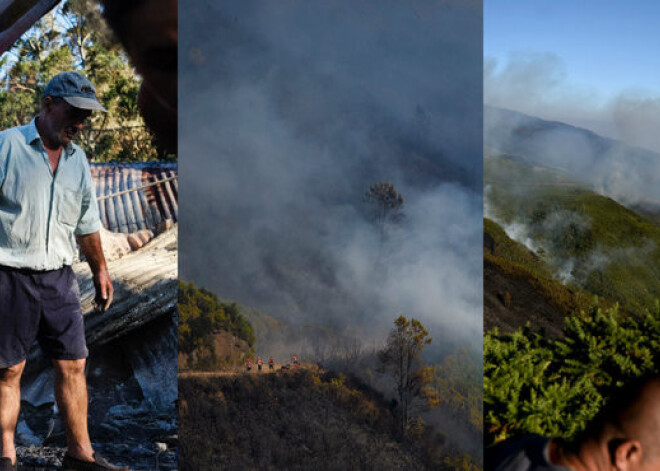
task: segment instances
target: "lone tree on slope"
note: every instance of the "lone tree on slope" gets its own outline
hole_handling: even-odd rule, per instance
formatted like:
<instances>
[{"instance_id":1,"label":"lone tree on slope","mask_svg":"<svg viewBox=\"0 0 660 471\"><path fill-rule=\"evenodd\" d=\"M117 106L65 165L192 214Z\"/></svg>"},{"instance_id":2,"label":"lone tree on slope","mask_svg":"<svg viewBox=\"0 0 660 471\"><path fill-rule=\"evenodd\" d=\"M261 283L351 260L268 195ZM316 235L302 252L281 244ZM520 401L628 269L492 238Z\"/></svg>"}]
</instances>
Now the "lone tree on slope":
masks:
<instances>
[{"instance_id":1,"label":"lone tree on slope","mask_svg":"<svg viewBox=\"0 0 660 471\"><path fill-rule=\"evenodd\" d=\"M385 348L379 354L379 359L383 370L392 376L395 381L399 408L399 429L404 436L417 419L413 416L416 406L429 407L437 406L439 399L438 393L431 385L433 381L433 368L425 365L422 356L423 349L433 341L427 331L417 319L408 319L401 314L394 322L394 327L390 333Z\"/></svg>"}]
</instances>

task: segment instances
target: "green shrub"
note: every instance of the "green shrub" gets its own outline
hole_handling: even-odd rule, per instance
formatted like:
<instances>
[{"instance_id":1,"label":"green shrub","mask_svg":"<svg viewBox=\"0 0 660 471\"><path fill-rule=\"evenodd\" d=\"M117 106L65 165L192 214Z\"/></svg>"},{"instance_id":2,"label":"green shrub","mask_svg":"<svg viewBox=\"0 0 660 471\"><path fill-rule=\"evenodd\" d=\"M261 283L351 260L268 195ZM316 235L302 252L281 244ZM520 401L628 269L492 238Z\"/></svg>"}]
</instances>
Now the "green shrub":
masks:
<instances>
[{"instance_id":1,"label":"green shrub","mask_svg":"<svg viewBox=\"0 0 660 471\"><path fill-rule=\"evenodd\" d=\"M501 334L495 329L484 336L484 392L486 445L514 436L530 433L570 438L583 429L589 419L593 417L613 389L634 378L649 372L660 372L660 361L657 354L660 343L660 308L657 302L653 309L635 317L620 314L617 307L606 309L595 307L585 313L567 318L562 340L549 340L534 332L527 326L511 334Z\"/></svg>"}]
</instances>

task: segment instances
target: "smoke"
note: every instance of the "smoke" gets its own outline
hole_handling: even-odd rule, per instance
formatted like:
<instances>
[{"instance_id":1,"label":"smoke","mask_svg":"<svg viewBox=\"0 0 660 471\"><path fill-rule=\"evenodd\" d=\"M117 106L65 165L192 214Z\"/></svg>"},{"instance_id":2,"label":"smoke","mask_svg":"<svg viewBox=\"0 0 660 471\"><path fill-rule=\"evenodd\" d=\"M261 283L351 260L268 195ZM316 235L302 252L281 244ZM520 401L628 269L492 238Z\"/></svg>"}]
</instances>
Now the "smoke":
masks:
<instances>
[{"instance_id":1,"label":"smoke","mask_svg":"<svg viewBox=\"0 0 660 471\"><path fill-rule=\"evenodd\" d=\"M660 153L660 136L657 132L660 122L660 97L652 92L633 88L621 90L608 96L598 90L599 84L577 84L571 77L566 65L558 55L548 52L519 51L510 54L506 63L502 64L492 58L486 59L484 67L484 101L487 105L514 110L544 119L559 121L587 129L604 136L623 141L630 145L644 148Z\"/></svg>"},{"instance_id":2,"label":"smoke","mask_svg":"<svg viewBox=\"0 0 660 471\"><path fill-rule=\"evenodd\" d=\"M574 273L576 265L581 265L574 256L569 255L573 248L568 244L576 244L576 241L566 240L569 236L575 238L590 231L591 221L583 215L574 211L561 210L550 213L542 222L537 230L547 242L541 245L549 257L550 266L554 267L557 279L563 283L575 282ZM589 271L597 268L595 266L591 267L587 264L581 266ZM592 251L587 258L594 257Z\"/></svg>"},{"instance_id":3,"label":"smoke","mask_svg":"<svg viewBox=\"0 0 660 471\"><path fill-rule=\"evenodd\" d=\"M506 233L508 237L519 242L524 245L530 250L536 252L541 248L533 239L530 235L528 226L527 225L517 221L513 222L508 224L505 224L502 226Z\"/></svg>"},{"instance_id":4,"label":"smoke","mask_svg":"<svg viewBox=\"0 0 660 471\"><path fill-rule=\"evenodd\" d=\"M547 112L547 106L559 107L558 101L566 107L563 97L558 96L567 74L565 66L559 57L552 53L545 53L539 54L518 52L511 55L508 63L501 68L495 59L485 59L484 88L484 101L488 105L523 111L530 114L538 114L543 115L543 111Z\"/></svg>"},{"instance_id":5,"label":"smoke","mask_svg":"<svg viewBox=\"0 0 660 471\"><path fill-rule=\"evenodd\" d=\"M656 249L654 242L647 239L638 240L628 246L618 247L605 247L599 243L593 244L591 232L593 223L586 215L579 212L562 209L556 209L548 213L539 221L531 221L520 216L523 212L519 206L521 199L513 203L515 216L511 219L505 219L495 201L492 186L488 185L485 188L485 216L501 226L509 238L521 244L544 260L552 271L553 277L564 284L575 283L583 287L588 284L589 276L594 272L604 273L611 264L626 266L634 265L652 257Z\"/></svg>"},{"instance_id":6,"label":"smoke","mask_svg":"<svg viewBox=\"0 0 660 471\"><path fill-rule=\"evenodd\" d=\"M182 2L180 67L180 275L220 294L296 324L313 323L366 332L364 340L383 339L399 314L420 319L439 345L460 344L480 352L482 331L482 167L481 2L399 2L393 1L277 2L255 1L222 3ZM403 220L382 236L370 219L362 197L369 185L381 181L392 182L405 199Z\"/></svg>"},{"instance_id":7,"label":"smoke","mask_svg":"<svg viewBox=\"0 0 660 471\"><path fill-rule=\"evenodd\" d=\"M659 152L660 152L660 133L657 132L660 127L660 97L648 97L638 92L628 92L618 97L613 102L611 107L613 115L614 123L621 139L627 142Z\"/></svg>"},{"instance_id":8,"label":"smoke","mask_svg":"<svg viewBox=\"0 0 660 471\"><path fill-rule=\"evenodd\" d=\"M564 284L571 283L576 283L581 286L587 285L589 276L595 272L604 273L610 265L614 264L627 265L652 255L656 249L655 244L651 241L647 240L640 246L635 246L611 248L607 248L600 246L596 247L583 257L579 259L573 257L563 258L556 257L550 260L555 268L555 274L557 279Z\"/></svg>"},{"instance_id":9,"label":"smoke","mask_svg":"<svg viewBox=\"0 0 660 471\"><path fill-rule=\"evenodd\" d=\"M566 178L566 184L578 184L586 186L598 193L616 200L626 206L644 205L660 209L660 188L654 183L655 177L660 171L660 155L645 149L630 146L618 141L602 137L592 132L557 122L546 121L530 116L502 109L486 107L484 123L485 146L492 150L492 154L506 153L523 158L527 163L560 171ZM522 196L530 188L526 181L516 182Z\"/></svg>"},{"instance_id":10,"label":"smoke","mask_svg":"<svg viewBox=\"0 0 660 471\"><path fill-rule=\"evenodd\" d=\"M492 59L486 61L484 78L485 104L523 112L519 113L486 106L484 127L485 145L496 152L505 152L527 159L528 163L558 170L573 181L587 186L597 193L610 197L627 206L640 207L655 213L660 212L660 189L654 180L660 171L660 134L656 131L660 126L660 98L638 90L625 90L611 97L604 97L592 88L576 85L571 81L565 63L554 53L518 52L510 55L508 62L502 66ZM521 184L519 191L521 198L529 188Z\"/></svg>"},{"instance_id":11,"label":"smoke","mask_svg":"<svg viewBox=\"0 0 660 471\"><path fill-rule=\"evenodd\" d=\"M497 206L494 202L492 197L493 189L492 185L484 185L484 217L496 222L505 232L509 238L523 245L529 250L536 253L542 248L537 241L533 238L529 225L525 222L515 219L508 221L500 217Z\"/></svg>"}]
</instances>

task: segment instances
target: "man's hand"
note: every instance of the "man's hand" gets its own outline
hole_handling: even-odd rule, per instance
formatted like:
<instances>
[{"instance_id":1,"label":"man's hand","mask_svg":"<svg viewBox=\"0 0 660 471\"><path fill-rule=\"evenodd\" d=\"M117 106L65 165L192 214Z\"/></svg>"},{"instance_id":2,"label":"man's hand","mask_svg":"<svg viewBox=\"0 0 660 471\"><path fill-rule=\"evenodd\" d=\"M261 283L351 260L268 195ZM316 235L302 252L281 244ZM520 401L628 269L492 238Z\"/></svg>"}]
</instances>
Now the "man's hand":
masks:
<instances>
[{"instance_id":1,"label":"man's hand","mask_svg":"<svg viewBox=\"0 0 660 471\"><path fill-rule=\"evenodd\" d=\"M94 301L95 307L98 311L103 312L107 311L111 304L113 299L113 288L109 274L106 268L93 275L93 280L96 292L96 296Z\"/></svg>"},{"instance_id":2,"label":"man's hand","mask_svg":"<svg viewBox=\"0 0 660 471\"><path fill-rule=\"evenodd\" d=\"M77 236L77 240L82 252L89 265L93 275L93 280L96 292L96 296L94 301L95 307L98 311L103 312L107 311L112 301L113 295L113 288L102 249L101 244L100 235L99 231L91 234Z\"/></svg>"}]
</instances>

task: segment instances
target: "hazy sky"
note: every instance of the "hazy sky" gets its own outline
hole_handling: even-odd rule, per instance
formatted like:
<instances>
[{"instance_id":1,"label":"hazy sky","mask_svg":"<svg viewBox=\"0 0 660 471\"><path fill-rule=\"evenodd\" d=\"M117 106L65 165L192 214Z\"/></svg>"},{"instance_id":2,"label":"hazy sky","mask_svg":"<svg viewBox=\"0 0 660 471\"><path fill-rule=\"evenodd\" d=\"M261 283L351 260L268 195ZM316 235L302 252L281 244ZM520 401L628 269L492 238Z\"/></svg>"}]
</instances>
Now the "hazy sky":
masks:
<instances>
[{"instance_id":1,"label":"hazy sky","mask_svg":"<svg viewBox=\"0 0 660 471\"><path fill-rule=\"evenodd\" d=\"M624 139L634 144L658 150L660 145L654 135L660 120L660 54L656 53L660 33L656 19L660 17L660 2L645 0L632 3L621 1L562 1L540 0L532 2L521 0L484 1L485 103L509 108L546 118L556 119L591 128L597 132ZM631 132L631 122L653 123L648 130Z\"/></svg>"}]
</instances>

